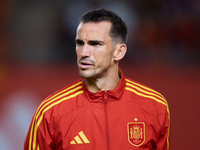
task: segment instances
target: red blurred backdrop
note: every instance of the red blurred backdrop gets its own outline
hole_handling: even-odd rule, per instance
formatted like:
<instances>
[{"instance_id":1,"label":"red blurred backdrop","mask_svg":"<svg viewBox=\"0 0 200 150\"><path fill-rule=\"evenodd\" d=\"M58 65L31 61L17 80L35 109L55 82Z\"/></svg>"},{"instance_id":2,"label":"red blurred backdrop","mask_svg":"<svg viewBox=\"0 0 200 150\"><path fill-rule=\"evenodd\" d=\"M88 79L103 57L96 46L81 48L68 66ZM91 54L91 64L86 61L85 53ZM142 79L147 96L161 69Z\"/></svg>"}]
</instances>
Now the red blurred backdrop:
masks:
<instances>
[{"instance_id":1,"label":"red blurred backdrop","mask_svg":"<svg viewBox=\"0 0 200 150\"><path fill-rule=\"evenodd\" d=\"M158 1L118 0L120 1L108 0L69 0L65 1L61 0L53 1L0 0L0 149L4 150L8 150L12 149L19 150L23 149L23 143L32 117L37 107L44 98L71 82L79 78L76 65L74 42L78 18L86 11L92 8L97 8L102 7L110 9L118 13L127 24L129 29L129 34L128 51L120 66L123 71L124 75L149 86L162 93L168 101L171 115L171 150L199 150L200 120L199 121L200 109L200 36L199 0L194 0L190 1L184 0Z\"/></svg>"}]
</instances>

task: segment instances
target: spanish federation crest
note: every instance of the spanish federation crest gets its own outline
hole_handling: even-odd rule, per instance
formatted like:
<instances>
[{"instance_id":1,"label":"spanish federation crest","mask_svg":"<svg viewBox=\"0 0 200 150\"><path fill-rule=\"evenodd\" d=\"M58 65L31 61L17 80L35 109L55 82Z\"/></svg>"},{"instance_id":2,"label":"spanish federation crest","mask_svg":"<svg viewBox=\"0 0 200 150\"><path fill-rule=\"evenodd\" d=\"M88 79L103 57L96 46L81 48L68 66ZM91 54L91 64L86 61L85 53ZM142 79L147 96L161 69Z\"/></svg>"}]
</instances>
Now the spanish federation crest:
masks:
<instances>
[{"instance_id":1,"label":"spanish federation crest","mask_svg":"<svg viewBox=\"0 0 200 150\"><path fill-rule=\"evenodd\" d=\"M145 123L143 122L130 122L127 124L128 138L129 142L133 145L137 147L143 144L145 140Z\"/></svg>"}]
</instances>

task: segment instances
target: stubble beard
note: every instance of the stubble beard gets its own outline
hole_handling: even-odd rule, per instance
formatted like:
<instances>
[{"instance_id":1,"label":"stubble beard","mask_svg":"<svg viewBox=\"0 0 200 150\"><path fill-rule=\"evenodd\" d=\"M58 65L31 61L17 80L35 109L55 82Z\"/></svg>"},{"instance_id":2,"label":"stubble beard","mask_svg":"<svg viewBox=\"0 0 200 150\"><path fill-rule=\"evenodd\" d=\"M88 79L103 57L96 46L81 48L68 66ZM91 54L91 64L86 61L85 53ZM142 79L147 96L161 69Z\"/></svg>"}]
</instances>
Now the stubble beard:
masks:
<instances>
[{"instance_id":1,"label":"stubble beard","mask_svg":"<svg viewBox=\"0 0 200 150\"><path fill-rule=\"evenodd\" d=\"M85 70L79 69L79 75L80 77L85 79L90 78L91 78L95 75L94 74L91 70Z\"/></svg>"},{"instance_id":2,"label":"stubble beard","mask_svg":"<svg viewBox=\"0 0 200 150\"><path fill-rule=\"evenodd\" d=\"M92 79L97 78L100 76L97 71L96 73L96 70L90 69L86 69L84 70L79 68L79 74L81 78L86 79Z\"/></svg>"},{"instance_id":3,"label":"stubble beard","mask_svg":"<svg viewBox=\"0 0 200 150\"><path fill-rule=\"evenodd\" d=\"M79 74L81 78L86 79L93 79L102 78L107 71L109 67L107 68L102 69L104 68L99 69L101 68L97 69L90 69L92 68L84 70L79 68Z\"/></svg>"}]
</instances>

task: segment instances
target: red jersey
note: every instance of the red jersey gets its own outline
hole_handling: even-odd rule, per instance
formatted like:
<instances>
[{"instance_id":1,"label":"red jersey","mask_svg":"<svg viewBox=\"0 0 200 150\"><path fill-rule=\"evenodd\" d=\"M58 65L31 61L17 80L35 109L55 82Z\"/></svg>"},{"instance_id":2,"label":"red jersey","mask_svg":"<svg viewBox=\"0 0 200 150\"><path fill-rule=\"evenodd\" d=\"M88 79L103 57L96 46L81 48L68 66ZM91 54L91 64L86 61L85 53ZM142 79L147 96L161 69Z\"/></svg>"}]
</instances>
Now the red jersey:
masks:
<instances>
[{"instance_id":1,"label":"red jersey","mask_svg":"<svg viewBox=\"0 0 200 150\"><path fill-rule=\"evenodd\" d=\"M169 112L168 105L165 99L161 94L150 88L125 77L123 75L119 84L114 90L101 91L94 93L88 90L82 78L81 79L69 85L53 94L44 100L38 108L33 117L24 145L24 150L148 150L152 149L161 150L169 150Z\"/></svg>"}]
</instances>

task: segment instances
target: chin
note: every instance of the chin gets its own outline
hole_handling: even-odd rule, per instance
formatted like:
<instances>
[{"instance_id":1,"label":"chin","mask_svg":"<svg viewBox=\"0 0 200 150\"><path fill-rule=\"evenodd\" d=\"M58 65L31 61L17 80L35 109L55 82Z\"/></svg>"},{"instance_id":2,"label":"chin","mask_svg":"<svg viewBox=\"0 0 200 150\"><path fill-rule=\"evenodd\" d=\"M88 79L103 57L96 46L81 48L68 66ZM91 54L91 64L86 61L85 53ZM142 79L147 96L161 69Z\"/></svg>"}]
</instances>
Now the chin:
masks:
<instances>
[{"instance_id":1,"label":"chin","mask_svg":"<svg viewBox=\"0 0 200 150\"><path fill-rule=\"evenodd\" d=\"M79 69L79 76L82 78L90 78L91 76L91 74L89 72L85 71L80 71Z\"/></svg>"},{"instance_id":2,"label":"chin","mask_svg":"<svg viewBox=\"0 0 200 150\"><path fill-rule=\"evenodd\" d=\"M93 72L86 70L88 71L84 70L86 71L80 70L79 71L79 76L82 78L86 79L93 78L97 77L97 75Z\"/></svg>"}]
</instances>

